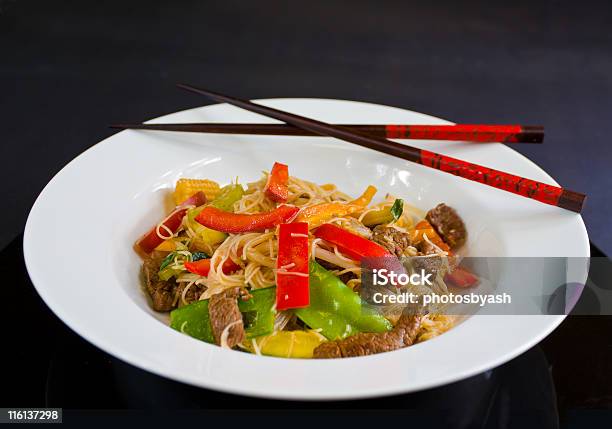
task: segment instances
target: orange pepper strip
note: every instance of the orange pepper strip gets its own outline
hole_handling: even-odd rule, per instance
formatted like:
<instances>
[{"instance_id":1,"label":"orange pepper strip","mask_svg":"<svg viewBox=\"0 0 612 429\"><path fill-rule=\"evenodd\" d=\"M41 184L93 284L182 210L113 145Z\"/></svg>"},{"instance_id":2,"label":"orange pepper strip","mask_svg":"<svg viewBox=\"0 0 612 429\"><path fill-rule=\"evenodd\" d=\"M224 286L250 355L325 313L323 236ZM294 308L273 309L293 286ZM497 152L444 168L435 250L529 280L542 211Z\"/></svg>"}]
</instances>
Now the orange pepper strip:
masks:
<instances>
[{"instance_id":1,"label":"orange pepper strip","mask_svg":"<svg viewBox=\"0 0 612 429\"><path fill-rule=\"evenodd\" d=\"M174 241L170 240L165 240L159 245L155 248L155 250L160 251L165 251L170 252L176 250L176 245Z\"/></svg>"},{"instance_id":2,"label":"orange pepper strip","mask_svg":"<svg viewBox=\"0 0 612 429\"><path fill-rule=\"evenodd\" d=\"M316 228L334 217L341 217L361 212L370 202L377 191L376 187L370 185L360 197L348 203L335 202L318 204L303 209L295 220L295 222L308 222L310 229Z\"/></svg>"},{"instance_id":3,"label":"orange pepper strip","mask_svg":"<svg viewBox=\"0 0 612 429\"><path fill-rule=\"evenodd\" d=\"M295 222L308 222L310 229L317 227L329 220L335 217L341 217L364 210L363 207L359 205L335 202L331 203L323 203L304 208L301 211L295 220Z\"/></svg>"},{"instance_id":4,"label":"orange pepper strip","mask_svg":"<svg viewBox=\"0 0 612 429\"><path fill-rule=\"evenodd\" d=\"M428 239L434 244L450 254L451 253L450 248L442 239L438 234L433 227L427 220L423 219L415 225L415 229L412 231L411 240L413 244L419 244L423 239L423 234L427 234Z\"/></svg>"},{"instance_id":5,"label":"orange pepper strip","mask_svg":"<svg viewBox=\"0 0 612 429\"><path fill-rule=\"evenodd\" d=\"M359 206L365 207L370 204L370 203L377 191L377 188L372 185L369 185L360 197L350 202L350 204L361 205Z\"/></svg>"}]
</instances>

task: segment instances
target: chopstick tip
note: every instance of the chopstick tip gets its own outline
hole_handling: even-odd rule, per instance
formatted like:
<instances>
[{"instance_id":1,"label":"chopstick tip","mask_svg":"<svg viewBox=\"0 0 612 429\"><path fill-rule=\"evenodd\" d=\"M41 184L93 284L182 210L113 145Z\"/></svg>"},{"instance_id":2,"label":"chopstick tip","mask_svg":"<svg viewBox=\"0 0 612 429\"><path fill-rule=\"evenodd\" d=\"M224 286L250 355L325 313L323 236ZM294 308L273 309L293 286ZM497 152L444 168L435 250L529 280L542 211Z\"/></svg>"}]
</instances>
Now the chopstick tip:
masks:
<instances>
[{"instance_id":1,"label":"chopstick tip","mask_svg":"<svg viewBox=\"0 0 612 429\"><path fill-rule=\"evenodd\" d=\"M206 96L210 98L217 99L224 99L228 97L226 97L211 91L200 88L188 84L180 83L175 84L178 88L186 90L190 92L195 93Z\"/></svg>"},{"instance_id":2,"label":"chopstick tip","mask_svg":"<svg viewBox=\"0 0 612 429\"><path fill-rule=\"evenodd\" d=\"M200 89L188 84L184 83L176 83L175 86L181 89L182 89L194 92L201 92L204 91Z\"/></svg>"}]
</instances>

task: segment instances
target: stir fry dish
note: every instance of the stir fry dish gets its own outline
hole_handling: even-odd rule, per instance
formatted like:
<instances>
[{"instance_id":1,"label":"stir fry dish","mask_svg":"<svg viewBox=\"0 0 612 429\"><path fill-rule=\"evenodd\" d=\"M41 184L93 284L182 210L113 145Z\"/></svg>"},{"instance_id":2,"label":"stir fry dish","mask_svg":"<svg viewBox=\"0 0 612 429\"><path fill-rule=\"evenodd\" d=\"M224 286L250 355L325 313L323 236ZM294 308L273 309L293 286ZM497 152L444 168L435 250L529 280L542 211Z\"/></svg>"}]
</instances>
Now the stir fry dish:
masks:
<instances>
[{"instance_id":1,"label":"stir fry dish","mask_svg":"<svg viewBox=\"0 0 612 429\"><path fill-rule=\"evenodd\" d=\"M257 181L243 186L237 180L222 187L212 180L183 178L177 181L173 194L175 208L136 242L135 249L143 259L142 274L143 288L154 311L170 312L170 327L201 341L253 354L291 358L335 358L360 356L400 349L442 334L456 323L454 317L437 313L388 315L375 311L360 297L362 260L374 257L393 258L421 256L450 256L465 243L467 236L465 225L454 209L442 203L425 213L394 196L386 195L374 204L377 188L369 185L358 198L351 198L332 184L316 184L290 176L287 164L277 163ZM438 279L437 287L444 290L448 284L457 287L472 287L478 280L469 272L456 265Z\"/></svg>"}]
</instances>

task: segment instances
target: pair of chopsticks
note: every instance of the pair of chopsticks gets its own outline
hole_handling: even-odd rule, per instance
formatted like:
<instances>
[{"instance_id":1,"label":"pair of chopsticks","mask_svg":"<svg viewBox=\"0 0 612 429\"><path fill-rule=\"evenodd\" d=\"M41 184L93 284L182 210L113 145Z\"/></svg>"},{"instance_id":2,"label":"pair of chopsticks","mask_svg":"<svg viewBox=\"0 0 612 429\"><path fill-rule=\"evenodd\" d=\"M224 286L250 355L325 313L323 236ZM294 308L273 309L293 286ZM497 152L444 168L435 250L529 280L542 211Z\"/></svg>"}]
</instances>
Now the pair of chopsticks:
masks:
<instances>
[{"instance_id":1,"label":"pair of chopsticks","mask_svg":"<svg viewBox=\"0 0 612 429\"><path fill-rule=\"evenodd\" d=\"M368 134L363 128L352 126L332 125L258 104L183 84L178 84L180 88L206 96L213 100L226 103L285 122L287 125L269 125L259 124L255 127L251 124L170 124L126 126L113 126L117 128L153 129L178 131L226 132L243 133L253 129L259 129L261 134L274 130L285 135L313 135L330 136L448 173L487 185L518 195L579 213L587 196L583 194L465 161L437 153L387 140L389 126L373 126L377 133ZM518 140L520 135L542 132L541 127L518 127L510 138ZM471 127L464 125L457 126L433 126L437 127L449 127L441 132L453 132L452 127ZM410 125L404 133L411 135ZM213 128L226 131L209 131ZM466 140L464 137L456 140Z\"/></svg>"}]
</instances>

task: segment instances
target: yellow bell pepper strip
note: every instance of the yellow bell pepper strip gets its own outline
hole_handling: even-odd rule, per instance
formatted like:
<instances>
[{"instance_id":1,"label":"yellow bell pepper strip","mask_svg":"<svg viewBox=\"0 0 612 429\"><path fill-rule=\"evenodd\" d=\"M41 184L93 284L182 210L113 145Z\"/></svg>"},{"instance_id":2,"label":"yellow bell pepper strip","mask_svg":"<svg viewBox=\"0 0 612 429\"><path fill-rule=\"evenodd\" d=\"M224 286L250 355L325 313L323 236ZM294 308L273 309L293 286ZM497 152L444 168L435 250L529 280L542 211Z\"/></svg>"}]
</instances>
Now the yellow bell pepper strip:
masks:
<instances>
[{"instance_id":1,"label":"yellow bell pepper strip","mask_svg":"<svg viewBox=\"0 0 612 429\"><path fill-rule=\"evenodd\" d=\"M393 205L381 208L377 210L366 213L362 220L363 224L368 227L372 227L377 225L386 224L395 221L399 219L403 212L403 199L396 199Z\"/></svg>"},{"instance_id":2,"label":"yellow bell pepper strip","mask_svg":"<svg viewBox=\"0 0 612 429\"><path fill-rule=\"evenodd\" d=\"M349 203L352 204L358 205L364 207L368 206L373 198L377 191L377 188L372 185L369 185L361 196L354 200Z\"/></svg>"},{"instance_id":3,"label":"yellow bell pepper strip","mask_svg":"<svg viewBox=\"0 0 612 429\"><path fill-rule=\"evenodd\" d=\"M272 228L279 224L287 222L295 217L300 208L290 205L282 205L268 212L253 214L237 214L225 212L214 207L206 206L196 218L196 221L205 226L212 229L228 233L239 233L246 232L261 231Z\"/></svg>"},{"instance_id":4,"label":"yellow bell pepper strip","mask_svg":"<svg viewBox=\"0 0 612 429\"><path fill-rule=\"evenodd\" d=\"M308 224L304 222L295 223L281 224L279 228L276 280L277 285L276 298L276 308L279 310L285 310L293 308L301 308L309 305L309 253Z\"/></svg>"},{"instance_id":5,"label":"yellow bell pepper strip","mask_svg":"<svg viewBox=\"0 0 612 429\"><path fill-rule=\"evenodd\" d=\"M333 274L325 269L316 262L311 260L309 269L310 279L310 306L295 310L296 316L312 329L319 329L322 335L331 340L342 339L359 332L383 332L392 329L392 325L389 321L362 302L361 298Z\"/></svg>"},{"instance_id":6,"label":"yellow bell pepper strip","mask_svg":"<svg viewBox=\"0 0 612 429\"><path fill-rule=\"evenodd\" d=\"M178 251L183 250L188 251L189 249L186 243L189 241L189 238L184 236L177 236L164 241L154 249L157 251L166 252Z\"/></svg>"},{"instance_id":7,"label":"yellow bell pepper strip","mask_svg":"<svg viewBox=\"0 0 612 429\"><path fill-rule=\"evenodd\" d=\"M188 206L198 206L206 203L206 198L203 192L198 192L180 205L162 222L163 228L160 228L160 234L163 236L169 234L169 232L174 233L178 230L182 223L184 217L188 210ZM157 246L170 237L162 238L157 232L157 224L136 242L136 247L147 254L151 253Z\"/></svg>"},{"instance_id":8,"label":"yellow bell pepper strip","mask_svg":"<svg viewBox=\"0 0 612 429\"><path fill-rule=\"evenodd\" d=\"M176 250L176 244L173 240L169 239L164 241L159 245L154 250L161 251L171 252Z\"/></svg>"},{"instance_id":9,"label":"yellow bell pepper strip","mask_svg":"<svg viewBox=\"0 0 612 429\"><path fill-rule=\"evenodd\" d=\"M428 239L434 244L443 250L451 254L450 248L442 239L438 234L433 227L427 220L423 219L416 224L414 229L411 234L411 242L415 245L420 243L423 239L423 235L426 234Z\"/></svg>"},{"instance_id":10,"label":"yellow bell pepper strip","mask_svg":"<svg viewBox=\"0 0 612 429\"><path fill-rule=\"evenodd\" d=\"M260 289L250 291L251 298L245 301L241 300L238 301L239 310L243 313L243 317L245 324L245 330L246 338L249 339L269 334L273 332L276 313L275 307L276 291L275 287Z\"/></svg>"},{"instance_id":11,"label":"yellow bell pepper strip","mask_svg":"<svg viewBox=\"0 0 612 429\"><path fill-rule=\"evenodd\" d=\"M265 195L271 200L278 203L284 203L287 201L289 193L288 186L289 174L287 165L275 162L271 171L268 177L268 180L265 186L264 191Z\"/></svg>"},{"instance_id":12,"label":"yellow bell pepper strip","mask_svg":"<svg viewBox=\"0 0 612 429\"><path fill-rule=\"evenodd\" d=\"M315 228L335 217L341 217L362 211L363 211L363 207L359 205L336 202L329 203L321 203L302 209L300 213L295 220L295 222L308 222L310 230L311 229Z\"/></svg>"},{"instance_id":13,"label":"yellow bell pepper strip","mask_svg":"<svg viewBox=\"0 0 612 429\"><path fill-rule=\"evenodd\" d=\"M314 349L326 340L321 335L311 331L277 331L271 334L257 338L256 342L261 354L269 356L288 358L299 358L308 359L313 357ZM251 342L246 342L245 345L249 351L255 352L254 348Z\"/></svg>"}]
</instances>

